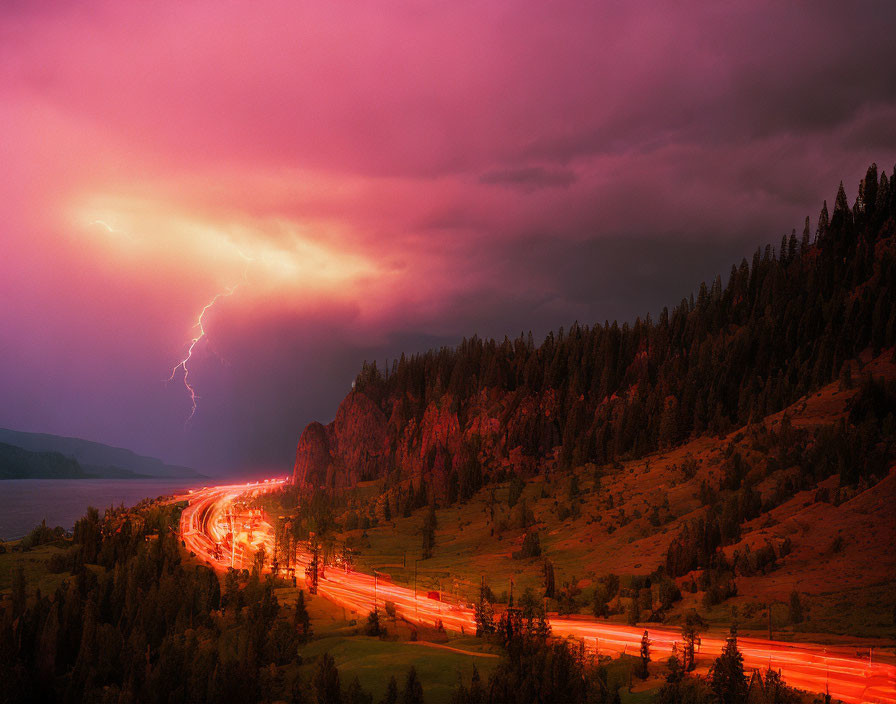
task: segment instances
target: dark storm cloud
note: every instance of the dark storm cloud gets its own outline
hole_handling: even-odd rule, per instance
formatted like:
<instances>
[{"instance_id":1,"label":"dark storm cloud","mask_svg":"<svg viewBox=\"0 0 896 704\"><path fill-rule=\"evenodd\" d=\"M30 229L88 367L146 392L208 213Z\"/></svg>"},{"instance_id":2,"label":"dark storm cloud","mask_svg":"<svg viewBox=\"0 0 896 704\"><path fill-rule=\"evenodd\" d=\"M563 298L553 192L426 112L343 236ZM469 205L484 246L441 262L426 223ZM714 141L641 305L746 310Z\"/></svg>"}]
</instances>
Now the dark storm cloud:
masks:
<instances>
[{"instance_id":1,"label":"dark storm cloud","mask_svg":"<svg viewBox=\"0 0 896 704\"><path fill-rule=\"evenodd\" d=\"M487 172L480 177L480 182L487 184L495 184L521 188L522 190L529 191L540 188L561 187L567 187L575 182L576 176L573 171L566 169L548 169L537 166L511 168Z\"/></svg>"},{"instance_id":2,"label":"dark storm cloud","mask_svg":"<svg viewBox=\"0 0 896 704\"><path fill-rule=\"evenodd\" d=\"M267 2L250 6L201 2L141 5L95 0L81 4L17 3L0 8L0 114L5 136L0 214L1 296L8 305L0 338L1 394L0 424L87 436L210 469L290 462L291 449L308 420L329 421L364 359L384 359L477 335L503 337L531 329L538 337L562 325L655 315L753 252L812 219L843 179L850 199L871 160L889 172L896 161L896 70L891 56L895 3L699 3L459 2L447 4ZM210 319L210 340L226 364L204 349L193 372L200 388L200 411L185 430L183 387L163 385L202 304L238 277L244 261L224 257L236 244L258 254L246 286ZM85 230L82 222L107 215L133 225L137 254L106 232Z\"/></svg>"}]
</instances>

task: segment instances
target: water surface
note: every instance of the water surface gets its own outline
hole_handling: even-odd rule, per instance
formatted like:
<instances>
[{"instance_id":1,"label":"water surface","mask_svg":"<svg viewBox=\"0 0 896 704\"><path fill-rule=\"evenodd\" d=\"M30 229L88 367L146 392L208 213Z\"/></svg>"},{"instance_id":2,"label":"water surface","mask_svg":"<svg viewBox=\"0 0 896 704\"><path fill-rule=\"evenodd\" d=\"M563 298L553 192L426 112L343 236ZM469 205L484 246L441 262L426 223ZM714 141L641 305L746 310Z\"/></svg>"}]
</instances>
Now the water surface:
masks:
<instances>
[{"instance_id":1,"label":"water surface","mask_svg":"<svg viewBox=\"0 0 896 704\"><path fill-rule=\"evenodd\" d=\"M7 540L22 537L45 518L49 527L61 526L70 531L75 522L84 515L89 506L96 506L101 512L107 507L122 504L132 506L144 498L152 498L202 486L203 479L188 478L168 479L76 479L24 479L0 481L0 539Z\"/></svg>"}]
</instances>

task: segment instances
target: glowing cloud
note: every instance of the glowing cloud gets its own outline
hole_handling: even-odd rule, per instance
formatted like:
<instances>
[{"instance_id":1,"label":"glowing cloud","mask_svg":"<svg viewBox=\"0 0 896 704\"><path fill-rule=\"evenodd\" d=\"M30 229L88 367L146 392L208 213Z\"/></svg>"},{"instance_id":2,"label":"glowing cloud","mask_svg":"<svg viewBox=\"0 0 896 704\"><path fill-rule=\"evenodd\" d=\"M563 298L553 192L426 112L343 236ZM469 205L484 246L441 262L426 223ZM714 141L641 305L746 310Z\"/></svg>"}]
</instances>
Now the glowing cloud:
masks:
<instances>
[{"instance_id":1,"label":"glowing cloud","mask_svg":"<svg viewBox=\"0 0 896 704\"><path fill-rule=\"evenodd\" d=\"M186 351L171 370L168 381L174 381L179 375L189 396L190 410L184 425L189 424L196 414L200 396L191 373L200 347L209 337L208 314L218 303L249 283L248 275L250 264L259 271L253 282L251 304L267 299L299 302L323 295L332 300L350 293L363 281L370 281L378 268L359 255L339 250L333 243L339 241L328 222L300 223L282 219L258 221L228 216L211 219L205 212L189 213L173 203L105 195L84 198L73 210L76 216L94 217L87 224L87 245L97 258L111 258L116 266L131 269L135 275L162 279L166 270L175 278L175 294L179 289L186 301L194 297L197 284L222 286L219 292L200 306L192 326L194 333L187 343ZM239 280L225 285L215 283L227 277L238 260L242 268ZM245 255L241 247L249 248L254 256Z\"/></svg>"},{"instance_id":2,"label":"glowing cloud","mask_svg":"<svg viewBox=\"0 0 896 704\"><path fill-rule=\"evenodd\" d=\"M847 3L763 3L689 4L686 12L664 3L498 3L190 2L132 3L88 0L78 3L1 3L0 13L0 297L4 310L0 347L0 425L89 437L204 466L280 460L306 421L330 417L362 361L456 342L472 333L501 336L655 312L776 234L817 213L821 197L832 197L840 180L855 184L872 160L892 174L896 112L891 50L896 4L878 2L860 12ZM173 385L161 384L195 339L188 383L204 395L189 434L180 432L187 405L178 367ZM246 284L199 316L207 304L238 282L245 264L239 250L254 258ZM202 362L206 348L226 355L232 373Z\"/></svg>"}]
</instances>

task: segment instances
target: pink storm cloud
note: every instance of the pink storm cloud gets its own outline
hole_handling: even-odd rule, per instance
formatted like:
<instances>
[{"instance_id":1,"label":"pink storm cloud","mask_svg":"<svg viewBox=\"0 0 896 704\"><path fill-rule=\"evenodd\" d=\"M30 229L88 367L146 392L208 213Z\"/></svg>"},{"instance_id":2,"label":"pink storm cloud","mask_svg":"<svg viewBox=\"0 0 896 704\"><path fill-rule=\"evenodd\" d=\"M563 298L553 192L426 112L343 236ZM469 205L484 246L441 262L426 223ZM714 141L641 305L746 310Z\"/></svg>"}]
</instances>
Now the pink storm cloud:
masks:
<instances>
[{"instance_id":1,"label":"pink storm cloud","mask_svg":"<svg viewBox=\"0 0 896 704\"><path fill-rule=\"evenodd\" d=\"M393 356L477 334L502 335L657 312L766 242L775 242L834 193L840 178L853 185L872 160L889 171L896 160L896 89L889 48L892 4L667 3L479 2L437 3L125 3L106 1L78 3L11 3L0 9L0 235L2 316L0 393L8 400L0 425L85 436L200 466L276 463L309 419L331 415L363 358ZM209 316L209 336L195 366L201 410L186 431L187 398L164 380L191 337L196 314L216 293L240 281L241 288ZM686 261L676 275L662 266L674 256Z\"/></svg>"}]
</instances>

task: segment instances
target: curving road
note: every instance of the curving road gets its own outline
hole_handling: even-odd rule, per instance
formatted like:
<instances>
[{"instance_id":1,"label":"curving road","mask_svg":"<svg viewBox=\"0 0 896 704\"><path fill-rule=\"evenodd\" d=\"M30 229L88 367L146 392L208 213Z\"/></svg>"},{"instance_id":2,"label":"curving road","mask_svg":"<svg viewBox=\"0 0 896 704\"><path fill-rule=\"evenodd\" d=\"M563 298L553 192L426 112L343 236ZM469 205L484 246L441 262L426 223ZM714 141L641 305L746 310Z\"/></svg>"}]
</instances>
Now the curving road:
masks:
<instances>
[{"instance_id":1,"label":"curving road","mask_svg":"<svg viewBox=\"0 0 896 704\"><path fill-rule=\"evenodd\" d=\"M828 690L834 698L853 704L896 704L896 666L860 657L853 648L788 643L758 638L740 637L737 642L747 668L780 670L787 684L820 694ZM243 494L269 491L280 486L284 480L203 488L178 498L190 501L181 518L181 534L188 548L218 569L250 567L256 549L263 546L270 556L274 543L272 526L260 516L233 511L233 504ZM362 615L391 601L397 612L410 621L434 625L441 621L445 628L458 632L475 632L473 609L463 605L433 598L422 592L396 585L380 577L328 566L319 579L319 594ZM586 617L549 617L553 635L583 640L588 651L603 654L638 653L644 629L605 622ZM658 628L648 628L653 657L668 657L681 639L677 631ZM704 667L720 653L725 643L724 639L707 636L700 643L698 662ZM299 565L307 564L309 555L299 555Z\"/></svg>"},{"instance_id":2,"label":"curving road","mask_svg":"<svg viewBox=\"0 0 896 704\"><path fill-rule=\"evenodd\" d=\"M187 548L219 569L237 568L250 568L255 553L261 546L271 555L274 546L273 527L261 517L251 516L247 518L242 511L233 511L233 504L238 498L272 490L282 485L285 479L202 488L174 498L190 502L181 514L180 533Z\"/></svg>"}]
</instances>

